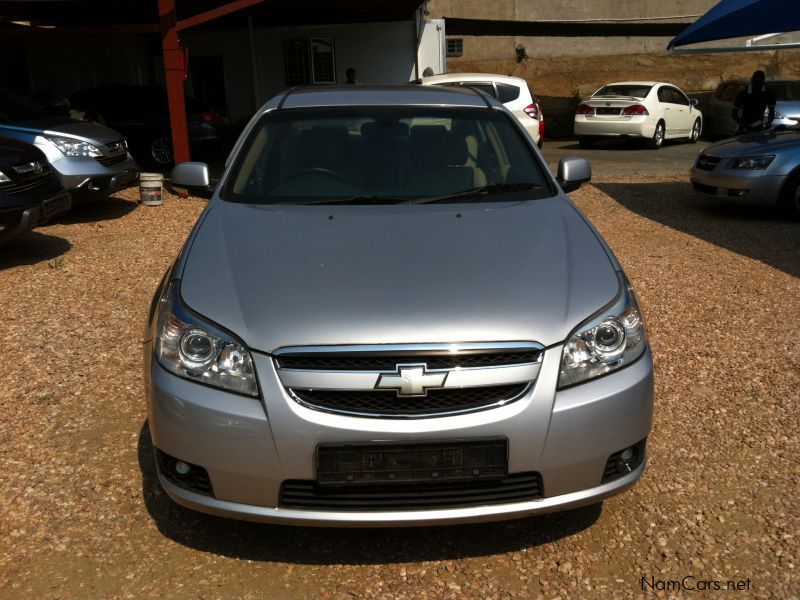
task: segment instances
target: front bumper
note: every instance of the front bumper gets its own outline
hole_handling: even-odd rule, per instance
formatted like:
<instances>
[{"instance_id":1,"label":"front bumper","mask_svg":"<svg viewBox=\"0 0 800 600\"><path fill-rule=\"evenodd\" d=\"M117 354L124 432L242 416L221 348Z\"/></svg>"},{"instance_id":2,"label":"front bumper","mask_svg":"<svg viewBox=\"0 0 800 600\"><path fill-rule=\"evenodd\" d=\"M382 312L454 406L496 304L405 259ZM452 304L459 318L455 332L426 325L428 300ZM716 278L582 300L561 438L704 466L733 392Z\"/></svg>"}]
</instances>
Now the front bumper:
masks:
<instances>
[{"instance_id":1,"label":"front bumper","mask_svg":"<svg viewBox=\"0 0 800 600\"><path fill-rule=\"evenodd\" d=\"M689 171L689 177L695 190L706 195L712 196L723 197L730 201L741 203L767 205L773 206L778 204L781 187L786 177L782 175L767 175L763 170L734 170L724 168L728 159L724 159L710 171L698 168L695 164Z\"/></svg>"},{"instance_id":2,"label":"front bumper","mask_svg":"<svg viewBox=\"0 0 800 600\"><path fill-rule=\"evenodd\" d=\"M657 121L649 116L612 117L576 115L574 122L574 135L579 136L624 137L653 138Z\"/></svg>"},{"instance_id":3,"label":"front bumper","mask_svg":"<svg viewBox=\"0 0 800 600\"><path fill-rule=\"evenodd\" d=\"M18 208L0 211L0 243L5 243L10 241L22 234L46 223L50 220L68 211L71 206L70 195L64 192L60 192L27 208Z\"/></svg>"},{"instance_id":4,"label":"front bumper","mask_svg":"<svg viewBox=\"0 0 800 600\"><path fill-rule=\"evenodd\" d=\"M304 525L350 526L400 526L500 520L557 511L597 502L633 486L644 471L644 461L628 474L602 484L604 470L611 454L637 443L649 434L652 418L653 361L649 349L639 361L617 372L565 390L555 391L562 347L547 349L537 383L523 398L500 408L465 415L412 420L376 419L327 414L301 406L287 395L269 356L253 353L262 393L261 400L231 394L183 380L165 371L152 358L152 346L144 345L149 424L154 447L167 454L207 470L214 497L179 488L159 473L160 484L176 502L200 511L241 519ZM543 497L522 502L429 510L354 511L289 509L280 505L280 489L285 480L315 480L314 452L319 443L392 441L399 442L498 437L509 439L508 471L512 474L535 471L541 475Z\"/></svg>"},{"instance_id":5,"label":"front bumper","mask_svg":"<svg viewBox=\"0 0 800 600\"><path fill-rule=\"evenodd\" d=\"M139 174L139 167L133 158L128 153L122 161L106 167L96 159L88 157L68 157L51 152L49 158L54 172L60 183L72 196L73 202L78 203L90 200L101 199L136 182Z\"/></svg>"}]
</instances>

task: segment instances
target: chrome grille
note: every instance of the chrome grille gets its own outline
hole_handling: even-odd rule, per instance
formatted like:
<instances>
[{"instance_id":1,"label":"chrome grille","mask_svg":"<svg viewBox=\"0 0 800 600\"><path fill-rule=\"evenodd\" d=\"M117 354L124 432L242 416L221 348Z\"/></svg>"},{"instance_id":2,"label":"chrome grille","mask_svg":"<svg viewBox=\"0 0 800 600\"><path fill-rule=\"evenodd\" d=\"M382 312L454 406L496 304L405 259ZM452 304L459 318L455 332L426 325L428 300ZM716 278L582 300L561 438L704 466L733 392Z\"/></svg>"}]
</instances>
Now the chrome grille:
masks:
<instances>
[{"instance_id":1,"label":"chrome grille","mask_svg":"<svg viewBox=\"0 0 800 600\"><path fill-rule=\"evenodd\" d=\"M125 160L127 156L125 153L121 155L112 157L97 157L96 160L101 164L106 167L121 163Z\"/></svg>"},{"instance_id":2,"label":"chrome grille","mask_svg":"<svg viewBox=\"0 0 800 600\"><path fill-rule=\"evenodd\" d=\"M296 402L310 409L337 414L373 418L425 418L455 415L501 407L520 399L532 388L541 367L544 347L534 342L380 345L364 346L327 346L283 348L276 351L274 357L278 375L289 396Z\"/></svg>"},{"instance_id":3,"label":"chrome grille","mask_svg":"<svg viewBox=\"0 0 800 600\"><path fill-rule=\"evenodd\" d=\"M31 191L47 184L49 180L49 173L46 172L36 177L27 179L22 182L18 183L13 182L0 186L0 191L10 195L15 195Z\"/></svg>"},{"instance_id":4,"label":"chrome grille","mask_svg":"<svg viewBox=\"0 0 800 600\"><path fill-rule=\"evenodd\" d=\"M407 354L393 353L385 355L369 355L365 356L361 353L349 353L327 354L322 353L306 354L300 353L277 357L279 368L287 369L360 371L391 370L399 363L410 361L425 363L428 369L443 369L489 367L538 362L541 350L512 352L443 353Z\"/></svg>"}]
</instances>

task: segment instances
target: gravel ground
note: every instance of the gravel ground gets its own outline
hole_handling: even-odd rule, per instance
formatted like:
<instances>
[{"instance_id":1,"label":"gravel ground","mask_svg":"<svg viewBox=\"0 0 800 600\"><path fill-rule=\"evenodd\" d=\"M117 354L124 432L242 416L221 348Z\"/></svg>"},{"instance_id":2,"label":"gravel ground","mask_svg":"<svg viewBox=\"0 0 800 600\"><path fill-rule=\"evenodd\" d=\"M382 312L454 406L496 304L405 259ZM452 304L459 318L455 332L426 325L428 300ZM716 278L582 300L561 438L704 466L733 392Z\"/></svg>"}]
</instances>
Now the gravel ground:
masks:
<instances>
[{"instance_id":1,"label":"gravel ground","mask_svg":"<svg viewBox=\"0 0 800 600\"><path fill-rule=\"evenodd\" d=\"M648 470L635 488L598 506L556 515L495 524L399 530L326 530L239 523L193 513L169 502L155 481L145 417L140 354L141 329L151 293L205 204L169 197L162 208L138 207L131 189L105 203L74 210L67 218L0 248L0 334L7 363L0 373L0 594L3 598L140 597L424 598L607 597L639 595L652 584L660 597L684 596L688 591L666 591L677 580L702 589L704 581L741 581L747 590L711 592L707 597L797 598L800 594L798 571L798 399L800 387L800 227L764 210L724 206L694 197L684 177L656 181L644 178L597 181L572 195L612 246L636 286L647 317L656 364L656 410Z\"/></svg>"}]
</instances>

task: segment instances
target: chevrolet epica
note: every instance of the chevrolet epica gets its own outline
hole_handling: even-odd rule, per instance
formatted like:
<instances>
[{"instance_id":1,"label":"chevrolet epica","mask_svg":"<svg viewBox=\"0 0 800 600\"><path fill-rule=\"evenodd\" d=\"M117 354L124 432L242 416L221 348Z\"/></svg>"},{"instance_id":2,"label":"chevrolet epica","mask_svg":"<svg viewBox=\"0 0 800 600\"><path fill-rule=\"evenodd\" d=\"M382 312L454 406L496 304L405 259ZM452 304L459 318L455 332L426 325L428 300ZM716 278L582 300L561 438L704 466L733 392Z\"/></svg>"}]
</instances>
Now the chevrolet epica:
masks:
<instances>
[{"instance_id":1,"label":"chevrolet epica","mask_svg":"<svg viewBox=\"0 0 800 600\"><path fill-rule=\"evenodd\" d=\"M468 88L346 86L290 90L272 99L253 117L233 149L221 179L212 189L204 163L182 163L172 172L173 185L211 194L209 203L156 292L147 322L144 349L149 426L160 484L177 503L205 512L243 519L303 525L375 526L443 524L516 518L592 504L629 488L643 475L653 407L653 367L641 310L621 267L596 230L565 194L591 179L590 165L581 159L564 159L553 177L530 137L501 102Z\"/></svg>"}]
</instances>

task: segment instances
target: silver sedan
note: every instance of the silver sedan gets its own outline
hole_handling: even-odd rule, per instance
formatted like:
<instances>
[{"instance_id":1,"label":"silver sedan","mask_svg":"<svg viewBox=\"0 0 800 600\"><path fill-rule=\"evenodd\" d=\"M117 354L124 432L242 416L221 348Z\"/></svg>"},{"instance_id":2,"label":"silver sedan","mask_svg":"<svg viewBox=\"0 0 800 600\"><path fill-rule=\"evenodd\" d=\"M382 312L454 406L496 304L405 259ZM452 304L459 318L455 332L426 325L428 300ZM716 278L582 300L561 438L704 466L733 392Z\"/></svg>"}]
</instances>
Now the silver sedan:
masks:
<instances>
[{"instance_id":1,"label":"silver sedan","mask_svg":"<svg viewBox=\"0 0 800 600\"><path fill-rule=\"evenodd\" d=\"M644 472L653 405L653 366L640 309L618 262L588 221L564 194L590 179L590 168L584 159L564 159L555 178L518 120L498 100L469 88L344 86L289 91L271 100L244 131L207 208L155 296L145 336L144 363L150 425L160 483L176 502L203 511L236 518L310 525L421 525L514 518L596 503L633 485ZM183 162L171 173L174 186L208 188L208 165Z\"/></svg>"},{"instance_id":2,"label":"silver sedan","mask_svg":"<svg viewBox=\"0 0 800 600\"><path fill-rule=\"evenodd\" d=\"M782 133L768 132L757 132L726 140L703 149L690 170L690 179L695 190L707 195L723 197L731 201L780 207L793 218L800 218L800 128L795 127Z\"/></svg>"}]
</instances>

